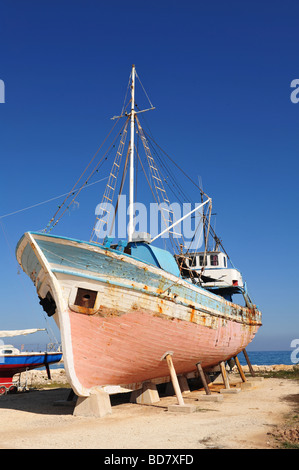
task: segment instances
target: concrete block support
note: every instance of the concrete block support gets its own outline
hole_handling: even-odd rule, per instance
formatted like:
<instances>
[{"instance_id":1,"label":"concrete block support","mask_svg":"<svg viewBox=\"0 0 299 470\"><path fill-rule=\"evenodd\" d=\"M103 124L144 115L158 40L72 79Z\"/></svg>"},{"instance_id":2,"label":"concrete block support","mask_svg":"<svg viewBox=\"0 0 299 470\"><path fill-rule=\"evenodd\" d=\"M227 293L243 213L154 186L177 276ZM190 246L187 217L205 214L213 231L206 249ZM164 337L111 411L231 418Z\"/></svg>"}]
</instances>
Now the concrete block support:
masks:
<instances>
[{"instance_id":1,"label":"concrete block support","mask_svg":"<svg viewBox=\"0 0 299 470\"><path fill-rule=\"evenodd\" d=\"M195 405L191 405L187 404L188 405L182 404L184 405L177 404L173 404L175 405L169 405L168 408L168 412L173 412L189 414L197 411L197 407Z\"/></svg>"},{"instance_id":2,"label":"concrete block support","mask_svg":"<svg viewBox=\"0 0 299 470\"><path fill-rule=\"evenodd\" d=\"M112 413L111 405L110 400L109 394L101 390L93 390L88 397L78 397L75 408L73 414L74 416L91 417L96 417L100 418Z\"/></svg>"},{"instance_id":3,"label":"concrete block support","mask_svg":"<svg viewBox=\"0 0 299 470\"><path fill-rule=\"evenodd\" d=\"M134 403L143 404L152 404L160 401L159 395L157 390L156 385L150 382L145 382L142 387L141 389L133 391L130 398L130 402Z\"/></svg>"}]
</instances>

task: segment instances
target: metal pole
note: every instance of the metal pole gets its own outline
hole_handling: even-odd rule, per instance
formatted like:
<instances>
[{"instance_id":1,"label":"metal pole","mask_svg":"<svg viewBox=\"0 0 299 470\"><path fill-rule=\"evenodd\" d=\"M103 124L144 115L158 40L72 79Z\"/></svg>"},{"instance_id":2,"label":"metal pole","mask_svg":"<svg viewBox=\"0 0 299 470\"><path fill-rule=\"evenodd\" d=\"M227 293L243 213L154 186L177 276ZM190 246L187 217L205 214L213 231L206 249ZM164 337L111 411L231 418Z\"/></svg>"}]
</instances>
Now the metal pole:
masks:
<instances>
[{"instance_id":1,"label":"metal pole","mask_svg":"<svg viewBox=\"0 0 299 470\"><path fill-rule=\"evenodd\" d=\"M188 213L186 214L178 220L168 227L155 237L152 239L152 243L154 241L165 233L172 229L175 226L181 222L196 211L205 205L206 203L211 202L211 198L208 198L206 201L201 204L197 206L192 210Z\"/></svg>"},{"instance_id":2,"label":"metal pole","mask_svg":"<svg viewBox=\"0 0 299 470\"><path fill-rule=\"evenodd\" d=\"M131 124L130 149L130 165L129 188L129 217L128 238L128 242L132 241L132 237L134 230L134 226L133 222L134 216L134 132L135 110L135 65L132 65L132 72L131 95L131 116L130 120Z\"/></svg>"},{"instance_id":3,"label":"metal pole","mask_svg":"<svg viewBox=\"0 0 299 470\"><path fill-rule=\"evenodd\" d=\"M199 361L196 365L202 382L206 393L207 395L211 395L211 392L208 386L205 373L203 370L200 362Z\"/></svg>"}]
</instances>

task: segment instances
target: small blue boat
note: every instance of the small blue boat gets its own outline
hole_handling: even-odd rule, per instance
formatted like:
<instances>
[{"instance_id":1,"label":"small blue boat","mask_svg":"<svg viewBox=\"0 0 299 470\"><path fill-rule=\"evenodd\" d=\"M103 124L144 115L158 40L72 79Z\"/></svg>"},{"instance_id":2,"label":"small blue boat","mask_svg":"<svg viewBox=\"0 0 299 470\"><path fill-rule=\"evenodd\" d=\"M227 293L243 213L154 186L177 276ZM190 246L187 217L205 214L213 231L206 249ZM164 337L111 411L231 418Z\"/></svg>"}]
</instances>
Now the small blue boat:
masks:
<instances>
[{"instance_id":1,"label":"small blue boat","mask_svg":"<svg viewBox=\"0 0 299 470\"><path fill-rule=\"evenodd\" d=\"M0 395L4 395L8 392L13 393L17 392L18 387L13 380L14 375L29 370L45 366L49 380L50 378L50 365L61 361L62 357L62 353L58 351L54 352L22 352L10 344L2 344L0 347ZM40 330L36 329L32 329L30 330L20 330L4 331L0 332L0 337L11 336L16 336L20 334L28 334Z\"/></svg>"}]
</instances>

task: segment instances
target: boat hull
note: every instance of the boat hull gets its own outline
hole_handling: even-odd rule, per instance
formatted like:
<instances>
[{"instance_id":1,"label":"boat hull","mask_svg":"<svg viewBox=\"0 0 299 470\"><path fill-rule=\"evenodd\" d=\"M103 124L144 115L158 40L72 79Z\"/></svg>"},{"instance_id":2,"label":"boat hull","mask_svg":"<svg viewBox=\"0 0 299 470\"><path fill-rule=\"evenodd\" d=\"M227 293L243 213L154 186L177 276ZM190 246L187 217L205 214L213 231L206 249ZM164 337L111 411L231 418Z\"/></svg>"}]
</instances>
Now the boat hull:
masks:
<instances>
[{"instance_id":1,"label":"boat hull","mask_svg":"<svg viewBox=\"0 0 299 470\"><path fill-rule=\"evenodd\" d=\"M47 310L52 314L60 329L66 373L75 393L87 397L93 387L103 387L109 394L141 388L142 382L150 380L158 383L169 380L169 373L166 361L161 358L168 351L173 352L173 363L178 374L193 374L196 369L196 363L200 361L204 369L210 367L239 353L254 337L261 324L261 315L257 309L241 307L160 269L132 257L95 244L41 234L26 233L19 243L17 249L17 259L24 270L31 278L41 299L55 300L54 308Z\"/></svg>"}]
</instances>

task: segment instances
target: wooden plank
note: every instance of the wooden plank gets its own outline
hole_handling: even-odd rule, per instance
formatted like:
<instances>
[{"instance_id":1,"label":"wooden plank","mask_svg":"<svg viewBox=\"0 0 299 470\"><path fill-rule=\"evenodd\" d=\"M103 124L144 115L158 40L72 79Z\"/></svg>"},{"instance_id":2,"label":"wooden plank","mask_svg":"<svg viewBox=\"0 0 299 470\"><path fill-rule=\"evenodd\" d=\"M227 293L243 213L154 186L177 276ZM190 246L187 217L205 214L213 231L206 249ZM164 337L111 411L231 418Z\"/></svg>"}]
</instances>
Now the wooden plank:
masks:
<instances>
[{"instance_id":1,"label":"wooden plank","mask_svg":"<svg viewBox=\"0 0 299 470\"><path fill-rule=\"evenodd\" d=\"M246 382L246 378L243 370L239 361L238 357L236 356L235 355L234 359L240 375L242 380L242 382Z\"/></svg>"},{"instance_id":2,"label":"wooden plank","mask_svg":"<svg viewBox=\"0 0 299 470\"><path fill-rule=\"evenodd\" d=\"M223 380L225 387L225 389L230 389L230 386L228 378L225 367L225 362L221 361L223 362L220 362L220 367Z\"/></svg>"},{"instance_id":3,"label":"wooden plank","mask_svg":"<svg viewBox=\"0 0 299 470\"><path fill-rule=\"evenodd\" d=\"M245 348L244 347L243 352L244 356L248 365L249 369L250 372L252 377L255 377L255 373L253 369L250 361Z\"/></svg>"},{"instance_id":4,"label":"wooden plank","mask_svg":"<svg viewBox=\"0 0 299 470\"><path fill-rule=\"evenodd\" d=\"M205 391L207 395L211 395L211 391L210 390L206 379L206 375L202 368L201 364L199 361L196 365L202 382L204 386Z\"/></svg>"}]
</instances>

